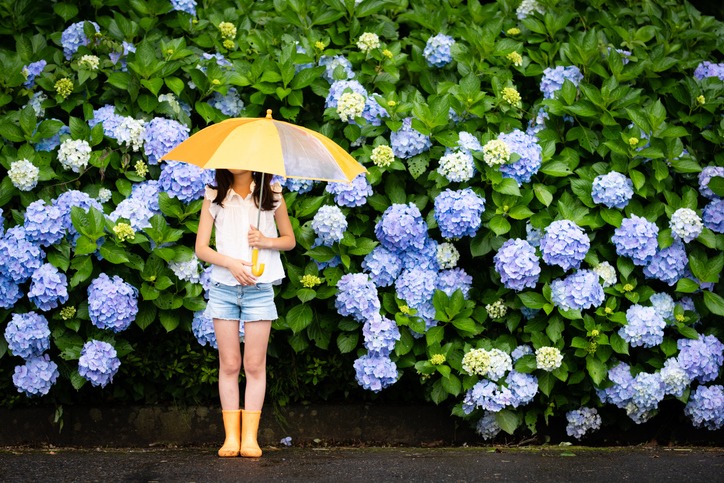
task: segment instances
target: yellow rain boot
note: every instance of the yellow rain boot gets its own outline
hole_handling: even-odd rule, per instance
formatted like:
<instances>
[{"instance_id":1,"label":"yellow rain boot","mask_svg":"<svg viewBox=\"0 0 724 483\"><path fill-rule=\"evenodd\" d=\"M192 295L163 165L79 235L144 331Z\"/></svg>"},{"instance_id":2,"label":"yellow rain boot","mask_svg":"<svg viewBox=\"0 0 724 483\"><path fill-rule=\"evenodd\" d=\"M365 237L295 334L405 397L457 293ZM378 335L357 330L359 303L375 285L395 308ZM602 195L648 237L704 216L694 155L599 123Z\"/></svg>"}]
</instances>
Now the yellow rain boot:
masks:
<instances>
[{"instance_id":1,"label":"yellow rain boot","mask_svg":"<svg viewBox=\"0 0 724 483\"><path fill-rule=\"evenodd\" d=\"M218 452L219 457L234 457L239 456L240 444L240 416L241 410L229 410L231 411L222 410L224 424L226 436L224 444Z\"/></svg>"},{"instance_id":2,"label":"yellow rain boot","mask_svg":"<svg viewBox=\"0 0 724 483\"><path fill-rule=\"evenodd\" d=\"M240 453L241 457L259 457L262 455L262 451L258 445L257 440L257 435L258 427L261 411L251 411L241 410L242 426L242 439Z\"/></svg>"}]
</instances>

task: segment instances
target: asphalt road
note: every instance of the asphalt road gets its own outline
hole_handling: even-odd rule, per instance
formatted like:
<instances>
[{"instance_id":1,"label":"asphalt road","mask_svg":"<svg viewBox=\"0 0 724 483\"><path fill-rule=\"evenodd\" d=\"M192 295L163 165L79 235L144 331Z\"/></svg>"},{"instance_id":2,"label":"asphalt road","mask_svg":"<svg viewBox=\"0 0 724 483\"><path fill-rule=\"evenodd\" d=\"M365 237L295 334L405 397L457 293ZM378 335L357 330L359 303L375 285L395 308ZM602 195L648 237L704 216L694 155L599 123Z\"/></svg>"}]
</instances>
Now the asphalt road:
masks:
<instances>
[{"instance_id":1,"label":"asphalt road","mask_svg":"<svg viewBox=\"0 0 724 483\"><path fill-rule=\"evenodd\" d=\"M631 448L532 447L520 449L467 448L293 448L265 449L264 455L257 459L235 458L221 460L213 449L51 449L35 450L11 448L0 449L0 480L4 483L45 482L180 482L187 483L248 481L261 482L338 482L351 481L382 482L397 481L474 482L491 480L522 482L603 482L628 481L643 482L676 481L717 483L724 480L724 449L639 447Z\"/></svg>"}]
</instances>

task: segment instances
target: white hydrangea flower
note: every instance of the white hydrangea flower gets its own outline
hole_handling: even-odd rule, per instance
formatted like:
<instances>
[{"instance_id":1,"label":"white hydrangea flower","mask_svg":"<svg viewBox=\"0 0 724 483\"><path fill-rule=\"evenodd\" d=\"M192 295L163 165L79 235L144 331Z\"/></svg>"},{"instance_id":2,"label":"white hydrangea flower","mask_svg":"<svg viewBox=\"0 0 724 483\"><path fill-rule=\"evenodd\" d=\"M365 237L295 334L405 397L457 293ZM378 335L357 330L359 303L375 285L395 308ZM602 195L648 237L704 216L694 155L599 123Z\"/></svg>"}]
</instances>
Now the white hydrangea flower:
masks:
<instances>
[{"instance_id":1,"label":"white hydrangea flower","mask_svg":"<svg viewBox=\"0 0 724 483\"><path fill-rule=\"evenodd\" d=\"M78 173L87 166L89 160L90 160L92 148L86 140L74 140L68 139L61 144L58 153L58 159L64 167Z\"/></svg>"},{"instance_id":2,"label":"white hydrangea flower","mask_svg":"<svg viewBox=\"0 0 724 483\"><path fill-rule=\"evenodd\" d=\"M437 246L436 259L441 270L450 269L455 268L459 259L460 255L458 251L452 243L446 242Z\"/></svg>"},{"instance_id":3,"label":"white hydrangea flower","mask_svg":"<svg viewBox=\"0 0 724 483\"><path fill-rule=\"evenodd\" d=\"M510 356L502 350L496 349L492 349L488 351L484 349L472 349L464 355L462 362L462 369L471 375L478 375L482 377L487 377L493 380L497 380L503 377L507 371L512 370L512 360Z\"/></svg>"},{"instance_id":4,"label":"white hydrangea flower","mask_svg":"<svg viewBox=\"0 0 724 483\"><path fill-rule=\"evenodd\" d=\"M703 224L701 219L694 210L687 208L678 208L672 216L669 224L675 239L680 239L687 243L697 238L701 233L703 229Z\"/></svg>"},{"instance_id":5,"label":"white hydrangea flower","mask_svg":"<svg viewBox=\"0 0 724 483\"><path fill-rule=\"evenodd\" d=\"M11 166L8 175L12 183L18 190L25 191L31 191L37 184L39 172L39 168L25 158L11 163Z\"/></svg>"},{"instance_id":6,"label":"white hydrangea flower","mask_svg":"<svg viewBox=\"0 0 724 483\"><path fill-rule=\"evenodd\" d=\"M337 108L337 112L342 121L346 122L362 115L365 107L366 99L363 95L354 92L350 93L346 93L342 94L338 102Z\"/></svg>"},{"instance_id":7,"label":"white hydrangea flower","mask_svg":"<svg viewBox=\"0 0 724 483\"><path fill-rule=\"evenodd\" d=\"M132 147L133 151L138 151L142 148L143 142L143 137L145 130L145 121L141 119L136 119L129 117L124 117L117 127L114 134L120 146L121 145L125 144L126 147Z\"/></svg>"},{"instance_id":8,"label":"white hydrangea flower","mask_svg":"<svg viewBox=\"0 0 724 483\"><path fill-rule=\"evenodd\" d=\"M449 181L456 182L461 182L466 181L473 177L474 171L474 163L472 155L468 152L461 151L457 151L446 154L440 159L438 173L446 177Z\"/></svg>"},{"instance_id":9,"label":"white hydrangea flower","mask_svg":"<svg viewBox=\"0 0 724 483\"><path fill-rule=\"evenodd\" d=\"M99 66L99 60L100 60L97 56L93 55L83 55L78 63L87 67L91 70L96 70Z\"/></svg>"},{"instance_id":10,"label":"white hydrangea flower","mask_svg":"<svg viewBox=\"0 0 724 483\"><path fill-rule=\"evenodd\" d=\"M611 263L605 261L595 266L594 266L592 270L599 275L602 280L603 278L603 287L605 288L613 286L617 283L617 275L614 267L609 264Z\"/></svg>"},{"instance_id":11,"label":"white hydrangea flower","mask_svg":"<svg viewBox=\"0 0 724 483\"><path fill-rule=\"evenodd\" d=\"M505 306L502 299L500 299L492 304L487 304L485 308L489 315L493 319L497 319L501 318L506 315L507 311L507 306Z\"/></svg>"},{"instance_id":12,"label":"white hydrangea flower","mask_svg":"<svg viewBox=\"0 0 724 483\"><path fill-rule=\"evenodd\" d=\"M545 14L545 8L536 1L534 0L523 0L519 6L516 11L518 19L523 19L534 12L537 12L541 14Z\"/></svg>"},{"instance_id":13,"label":"white hydrangea flower","mask_svg":"<svg viewBox=\"0 0 724 483\"><path fill-rule=\"evenodd\" d=\"M394 160L394 156L393 151L391 147L386 145L380 145L373 149L371 156L371 158L375 165L381 167L386 167L390 165Z\"/></svg>"},{"instance_id":14,"label":"white hydrangea flower","mask_svg":"<svg viewBox=\"0 0 724 483\"><path fill-rule=\"evenodd\" d=\"M560 367L563 357L559 349L552 347L542 347L535 351L536 357L537 368L545 370L550 372Z\"/></svg>"},{"instance_id":15,"label":"white hydrangea flower","mask_svg":"<svg viewBox=\"0 0 724 483\"><path fill-rule=\"evenodd\" d=\"M104 203L110 200L111 198L112 192L108 189L104 188L100 188L99 193L97 198L100 203Z\"/></svg>"},{"instance_id":16,"label":"white hydrangea flower","mask_svg":"<svg viewBox=\"0 0 724 483\"><path fill-rule=\"evenodd\" d=\"M490 141L483 146L484 161L491 167L506 163L510 157L511 152L508 144L503 141L495 139Z\"/></svg>"},{"instance_id":17,"label":"white hydrangea flower","mask_svg":"<svg viewBox=\"0 0 724 483\"><path fill-rule=\"evenodd\" d=\"M194 283L200 283L199 262L198 258L194 255L189 261L183 262L169 262L169 267L180 280L188 281Z\"/></svg>"},{"instance_id":18,"label":"white hydrangea flower","mask_svg":"<svg viewBox=\"0 0 724 483\"><path fill-rule=\"evenodd\" d=\"M165 101L169 103L176 114L180 113L182 109L175 95L171 93L166 94L162 94L158 96L158 101L163 102Z\"/></svg>"},{"instance_id":19,"label":"white hydrangea flower","mask_svg":"<svg viewBox=\"0 0 724 483\"><path fill-rule=\"evenodd\" d=\"M357 46L362 52L367 53L372 50L380 47L379 38L377 34L367 32L362 34L357 42Z\"/></svg>"}]
</instances>

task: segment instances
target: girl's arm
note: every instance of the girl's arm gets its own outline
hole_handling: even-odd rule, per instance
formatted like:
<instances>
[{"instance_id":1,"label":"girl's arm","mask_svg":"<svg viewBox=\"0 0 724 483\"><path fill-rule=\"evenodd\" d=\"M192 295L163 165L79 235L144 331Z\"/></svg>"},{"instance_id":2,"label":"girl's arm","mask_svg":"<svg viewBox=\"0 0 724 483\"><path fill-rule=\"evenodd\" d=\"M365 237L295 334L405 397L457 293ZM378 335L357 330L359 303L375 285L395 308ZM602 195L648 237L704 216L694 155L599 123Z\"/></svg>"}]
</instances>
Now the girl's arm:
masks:
<instances>
[{"instance_id":1,"label":"girl's arm","mask_svg":"<svg viewBox=\"0 0 724 483\"><path fill-rule=\"evenodd\" d=\"M195 251L197 258L206 262L224 267L230 270L233 276L243 285L251 285L255 283L256 278L245 267L253 264L246 261L233 258L219 253L210 247L209 244L214 221L209 209L211 201L207 198L205 198L202 206L196 240L195 247Z\"/></svg>"},{"instance_id":2,"label":"girl's arm","mask_svg":"<svg viewBox=\"0 0 724 483\"><path fill-rule=\"evenodd\" d=\"M279 233L279 237L275 238L269 238L263 235L257 228L252 225L248 235L248 240L251 247L271 249L282 251L288 251L293 249L296 245L295 237L288 214L284 198L281 197L280 203L275 212L275 219Z\"/></svg>"}]
</instances>

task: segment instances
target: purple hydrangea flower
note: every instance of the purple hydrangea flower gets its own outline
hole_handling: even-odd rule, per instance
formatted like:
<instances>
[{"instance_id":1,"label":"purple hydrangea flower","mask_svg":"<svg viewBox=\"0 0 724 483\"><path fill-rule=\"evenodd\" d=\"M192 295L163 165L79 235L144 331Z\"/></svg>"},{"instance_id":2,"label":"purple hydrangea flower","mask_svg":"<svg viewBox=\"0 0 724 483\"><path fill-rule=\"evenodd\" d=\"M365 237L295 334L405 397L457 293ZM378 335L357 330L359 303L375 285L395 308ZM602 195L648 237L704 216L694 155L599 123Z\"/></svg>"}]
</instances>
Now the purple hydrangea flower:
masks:
<instances>
[{"instance_id":1,"label":"purple hydrangea flower","mask_svg":"<svg viewBox=\"0 0 724 483\"><path fill-rule=\"evenodd\" d=\"M144 151L150 164L154 165L158 163L160 159L189 137L189 128L182 124L174 120L159 117L155 117L150 123L145 124L145 130L143 135L144 143Z\"/></svg>"},{"instance_id":2,"label":"purple hydrangea flower","mask_svg":"<svg viewBox=\"0 0 724 483\"><path fill-rule=\"evenodd\" d=\"M39 245L28 240L24 226L17 226L7 230L4 236L0 241L0 273L11 279L18 284L25 282L31 276L34 271L42 265L42 261L45 257L45 252L41 249Z\"/></svg>"},{"instance_id":3,"label":"purple hydrangea flower","mask_svg":"<svg viewBox=\"0 0 724 483\"><path fill-rule=\"evenodd\" d=\"M544 76L541 81L540 88L541 92L543 92L545 99L551 99L555 97L555 92L561 89L566 79L570 80L576 87L584 77L576 66L569 66L565 67L559 66L554 69L548 68L544 70Z\"/></svg>"},{"instance_id":4,"label":"purple hydrangea flower","mask_svg":"<svg viewBox=\"0 0 724 483\"><path fill-rule=\"evenodd\" d=\"M470 414L476 407L479 407L492 412L498 412L506 406L511 404L516 399L512 392L506 387L500 387L495 383L487 379L483 379L467 392L463 402L463 409L466 414Z\"/></svg>"},{"instance_id":5,"label":"purple hydrangea flower","mask_svg":"<svg viewBox=\"0 0 724 483\"><path fill-rule=\"evenodd\" d=\"M95 387L97 386L104 387L113 380L113 377L117 372L121 364L114 347L110 344L106 342L95 340L90 340L84 344L79 361L79 365L78 370L80 375L90 382Z\"/></svg>"},{"instance_id":6,"label":"purple hydrangea flower","mask_svg":"<svg viewBox=\"0 0 724 483\"><path fill-rule=\"evenodd\" d=\"M127 72L127 63L126 58L129 53L136 53L136 47L132 44L124 40L122 43L121 52L115 51L109 53L109 58L114 65L118 63L120 59L121 65L120 71Z\"/></svg>"},{"instance_id":7,"label":"purple hydrangea flower","mask_svg":"<svg viewBox=\"0 0 724 483\"><path fill-rule=\"evenodd\" d=\"M548 114L544 109L545 108L540 108L535 118L530 120L529 119L528 127L526 130L526 134L533 136L537 136L538 133L546 128L545 120L550 118Z\"/></svg>"},{"instance_id":8,"label":"purple hydrangea flower","mask_svg":"<svg viewBox=\"0 0 724 483\"><path fill-rule=\"evenodd\" d=\"M57 133L50 137L41 139L36 143L34 145L36 151L51 152L60 145L60 135L70 135L70 130L68 126L63 125ZM37 123L33 135L36 133L38 128L43 121ZM52 118L51 120L59 121L58 119Z\"/></svg>"},{"instance_id":9,"label":"purple hydrangea flower","mask_svg":"<svg viewBox=\"0 0 724 483\"><path fill-rule=\"evenodd\" d=\"M139 200L146 205L149 210L155 214L160 213L159 202L159 196L161 189L159 182L156 180L149 180L144 182L133 184L132 189L131 198Z\"/></svg>"},{"instance_id":10,"label":"purple hydrangea flower","mask_svg":"<svg viewBox=\"0 0 724 483\"><path fill-rule=\"evenodd\" d=\"M366 204L367 197L373 195L373 190L367 178L363 173L354 178L351 183L347 183L331 182L327 184L326 191L335 195L334 202L341 206L356 207Z\"/></svg>"},{"instance_id":11,"label":"purple hydrangea flower","mask_svg":"<svg viewBox=\"0 0 724 483\"><path fill-rule=\"evenodd\" d=\"M501 281L506 288L518 291L522 290L527 287L534 288L538 280L541 271L539 261L539 257L535 254L535 250L527 241L520 239L510 239L503 244L494 257L495 269L501 276Z\"/></svg>"},{"instance_id":12,"label":"purple hydrangea flower","mask_svg":"<svg viewBox=\"0 0 724 483\"><path fill-rule=\"evenodd\" d=\"M156 214L150 210L150 206L143 200L132 196L119 203L115 210L108 215L109 219L115 222L120 218L128 219L132 228L136 231L140 231L144 228L151 227L149 218Z\"/></svg>"},{"instance_id":13,"label":"purple hydrangea flower","mask_svg":"<svg viewBox=\"0 0 724 483\"><path fill-rule=\"evenodd\" d=\"M338 206L330 205L325 205L320 208L313 218L311 226L317 236L315 244L331 246L333 243L341 241L347 228L347 222L344 215Z\"/></svg>"},{"instance_id":14,"label":"purple hydrangea flower","mask_svg":"<svg viewBox=\"0 0 724 483\"><path fill-rule=\"evenodd\" d=\"M646 307L636 304L627 309L626 315L627 325L619 329L618 334L633 347L643 346L647 348L655 347L663 342L664 328L666 324L662 316L652 307Z\"/></svg>"},{"instance_id":15,"label":"purple hydrangea flower","mask_svg":"<svg viewBox=\"0 0 724 483\"><path fill-rule=\"evenodd\" d=\"M411 308L417 308L427 302L432 300L437 284L437 273L431 270L423 270L416 268L411 269L405 269L397 279L395 283L396 292L398 297L406 302Z\"/></svg>"},{"instance_id":16,"label":"purple hydrangea flower","mask_svg":"<svg viewBox=\"0 0 724 483\"><path fill-rule=\"evenodd\" d=\"M470 133L462 130L459 134L459 139L457 144L462 150L481 152L484 150L480 142L474 135Z\"/></svg>"},{"instance_id":17,"label":"purple hydrangea flower","mask_svg":"<svg viewBox=\"0 0 724 483\"><path fill-rule=\"evenodd\" d=\"M294 191L303 194L309 192L317 182L313 180L302 179L294 178L281 178L285 180L281 184L285 187L290 191Z\"/></svg>"},{"instance_id":18,"label":"purple hydrangea flower","mask_svg":"<svg viewBox=\"0 0 724 483\"><path fill-rule=\"evenodd\" d=\"M31 359L21 366L16 366L14 374L12 378L15 386L19 392L25 393L28 397L40 395L47 395L51 386L55 383L59 374L56 364L50 360L49 355L48 354Z\"/></svg>"},{"instance_id":19,"label":"purple hydrangea flower","mask_svg":"<svg viewBox=\"0 0 724 483\"><path fill-rule=\"evenodd\" d=\"M301 71L305 69L311 68L315 67L313 63L307 63L305 64L295 64L295 75L299 73ZM306 56L306 50L303 46L299 45L296 45L296 52L299 54L305 54Z\"/></svg>"},{"instance_id":20,"label":"purple hydrangea flower","mask_svg":"<svg viewBox=\"0 0 724 483\"><path fill-rule=\"evenodd\" d=\"M465 272L462 268L453 268L455 269L446 270L439 272L436 281L436 288L446 293L450 298L454 292L460 289L464 298L468 299L468 294L472 284L472 277Z\"/></svg>"},{"instance_id":21,"label":"purple hydrangea flower","mask_svg":"<svg viewBox=\"0 0 724 483\"><path fill-rule=\"evenodd\" d=\"M615 51L621 55L622 64L627 65L630 61L631 60L627 57L632 55L631 51L627 51L620 49L614 49ZM607 57L607 54L610 54L611 50L611 46L607 48L607 53L603 53L603 57Z\"/></svg>"},{"instance_id":22,"label":"purple hydrangea flower","mask_svg":"<svg viewBox=\"0 0 724 483\"><path fill-rule=\"evenodd\" d=\"M27 360L40 356L50 348L50 332L47 319L45 317L34 312L29 312L24 314L12 313L12 318L5 328L4 336L8 344L8 349L15 355Z\"/></svg>"},{"instance_id":23,"label":"purple hydrangea flower","mask_svg":"<svg viewBox=\"0 0 724 483\"><path fill-rule=\"evenodd\" d=\"M381 126L383 117L389 117L387 110L378 103L373 94L366 98L365 107L362 113L362 117L370 124L374 126Z\"/></svg>"},{"instance_id":24,"label":"purple hydrangea flower","mask_svg":"<svg viewBox=\"0 0 724 483\"><path fill-rule=\"evenodd\" d=\"M182 11L194 16L196 15L196 11L195 11L197 3L195 0L170 0L172 5L172 10Z\"/></svg>"},{"instance_id":25,"label":"purple hydrangea flower","mask_svg":"<svg viewBox=\"0 0 724 483\"><path fill-rule=\"evenodd\" d=\"M26 81L22 84L28 89L32 89L35 85L35 77L41 74L44 68L47 64L47 61L43 60L39 60L41 61L34 62L24 66L23 71L26 75Z\"/></svg>"},{"instance_id":26,"label":"purple hydrangea flower","mask_svg":"<svg viewBox=\"0 0 724 483\"><path fill-rule=\"evenodd\" d=\"M724 424L724 388L720 384L708 387L704 386L700 386L691 394L686 406L684 412L691 420L696 427L705 427L710 430L719 430ZM724 72L721 76L724 77Z\"/></svg>"},{"instance_id":27,"label":"purple hydrangea flower","mask_svg":"<svg viewBox=\"0 0 724 483\"><path fill-rule=\"evenodd\" d=\"M221 67L232 67L231 62L225 59L221 53L210 54L205 52L201 56L201 60L210 60L214 59L217 65ZM206 67L202 67L199 69L206 73ZM196 67L199 68L199 66Z\"/></svg>"},{"instance_id":28,"label":"purple hydrangea flower","mask_svg":"<svg viewBox=\"0 0 724 483\"><path fill-rule=\"evenodd\" d=\"M387 249L382 246L376 246L365 258L362 263L362 269L369 273L370 278L375 285L381 287L386 287L391 285L399 275L402 269L402 262L396 253Z\"/></svg>"},{"instance_id":29,"label":"purple hydrangea flower","mask_svg":"<svg viewBox=\"0 0 724 483\"><path fill-rule=\"evenodd\" d=\"M330 87L330 89L325 101L325 108L337 108L338 103L343 93L348 89L355 93L359 94L367 98L367 91L357 80L340 80L334 82Z\"/></svg>"},{"instance_id":30,"label":"purple hydrangea flower","mask_svg":"<svg viewBox=\"0 0 724 483\"><path fill-rule=\"evenodd\" d=\"M724 233L724 199L717 200L713 200L704 207L702 220L705 227L717 233Z\"/></svg>"},{"instance_id":31,"label":"purple hydrangea flower","mask_svg":"<svg viewBox=\"0 0 724 483\"><path fill-rule=\"evenodd\" d=\"M661 315L664 320L669 321L673 319L674 315L674 311L675 305L673 299L669 294L663 293L654 293L650 298L653 308Z\"/></svg>"},{"instance_id":32,"label":"purple hydrangea flower","mask_svg":"<svg viewBox=\"0 0 724 483\"><path fill-rule=\"evenodd\" d=\"M514 399L510 406L516 407L525 405L532 401L539 389L538 380L536 376L511 370L506 379L507 388L512 392Z\"/></svg>"},{"instance_id":33,"label":"purple hydrangea flower","mask_svg":"<svg viewBox=\"0 0 724 483\"><path fill-rule=\"evenodd\" d=\"M594 202L598 204L603 204L610 208L615 207L619 209L625 208L633 195L633 182L623 174L613 171L605 175L597 176L594 180L591 194Z\"/></svg>"},{"instance_id":34,"label":"purple hydrangea flower","mask_svg":"<svg viewBox=\"0 0 724 483\"><path fill-rule=\"evenodd\" d=\"M508 145L511 152L519 155L520 159L510 164L502 164L499 169L505 178L514 178L520 187L523 182L530 182L531 176L537 173L541 165L542 157L542 149L537 143L538 139L515 128L511 133L502 133L498 135L497 139L504 142Z\"/></svg>"},{"instance_id":35,"label":"purple hydrangea flower","mask_svg":"<svg viewBox=\"0 0 724 483\"><path fill-rule=\"evenodd\" d=\"M707 336L699 335L699 339L678 339L677 346L680 352L677 358L680 365L684 370L689 378L703 383L712 381L717 378L720 368L724 362L724 345L715 336L711 335Z\"/></svg>"},{"instance_id":36,"label":"purple hydrangea flower","mask_svg":"<svg viewBox=\"0 0 724 483\"><path fill-rule=\"evenodd\" d=\"M399 158L406 159L422 153L430 149L432 145L429 136L424 135L415 130L412 126L412 117L408 117L403 120L403 126L398 130L391 133L390 138L391 147L395 156Z\"/></svg>"},{"instance_id":37,"label":"purple hydrangea flower","mask_svg":"<svg viewBox=\"0 0 724 483\"><path fill-rule=\"evenodd\" d=\"M12 309L17 302L19 300L24 296L18 285L9 277L2 273L0 273L0 307L7 309Z\"/></svg>"},{"instance_id":38,"label":"purple hydrangea flower","mask_svg":"<svg viewBox=\"0 0 724 483\"><path fill-rule=\"evenodd\" d=\"M162 169L159 179L160 186L173 198L177 198L181 201L187 204L194 200L201 199L204 195L206 185L214 182L214 170L205 169L203 170L194 165L173 161L169 161Z\"/></svg>"},{"instance_id":39,"label":"purple hydrangea flower","mask_svg":"<svg viewBox=\"0 0 724 483\"><path fill-rule=\"evenodd\" d=\"M408 269L417 268L425 270L431 270L438 271L440 268L437 257L438 244L433 238L427 238L422 249L411 248L399 254L399 256L403 269Z\"/></svg>"},{"instance_id":40,"label":"purple hydrangea flower","mask_svg":"<svg viewBox=\"0 0 724 483\"><path fill-rule=\"evenodd\" d=\"M478 422L476 426L476 432L485 440L492 440L502 429L497 422L497 419L495 413L488 411L486 411L483 416Z\"/></svg>"},{"instance_id":41,"label":"purple hydrangea flower","mask_svg":"<svg viewBox=\"0 0 724 483\"><path fill-rule=\"evenodd\" d=\"M704 61L697 66L694 73L694 77L699 80L702 80L707 77L717 77L723 81L724 81L724 64L715 64L708 61Z\"/></svg>"},{"instance_id":42,"label":"purple hydrangea flower","mask_svg":"<svg viewBox=\"0 0 724 483\"><path fill-rule=\"evenodd\" d=\"M436 196L434 202L434 216L440 229L442 236L448 239L454 238L456 239L466 235L474 237L481 224L481 216L484 210L485 199L469 188L454 191L447 189Z\"/></svg>"},{"instance_id":43,"label":"purple hydrangea flower","mask_svg":"<svg viewBox=\"0 0 724 483\"><path fill-rule=\"evenodd\" d=\"M384 247L393 252L401 252L410 249L423 249L427 238L427 224L423 219L417 206L412 203L406 204L393 204L383 213L382 218L375 226L375 234Z\"/></svg>"},{"instance_id":44,"label":"purple hydrangea flower","mask_svg":"<svg viewBox=\"0 0 724 483\"><path fill-rule=\"evenodd\" d=\"M580 227L570 220L559 220L553 222L547 227L540 246L544 262L550 265L559 265L565 270L572 268L579 268L581 262L585 257L590 247L590 242L584 231Z\"/></svg>"},{"instance_id":45,"label":"purple hydrangea flower","mask_svg":"<svg viewBox=\"0 0 724 483\"><path fill-rule=\"evenodd\" d=\"M54 244L60 241L64 236L66 232L63 222L63 214L58 206L52 205L47 205L43 199L32 202L26 209L24 226L25 230L26 238L30 241L46 247Z\"/></svg>"},{"instance_id":46,"label":"purple hydrangea flower","mask_svg":"<svg viewBox=\"0 0 724 483\"><path fill-rule=\"evenodd\" d=\"M713 192L708 186L709 181L715 176L724 177L724 167L712 166L707 166L698 174L699 184L699 192L705 197L714 200L722 199L721 197Z\"/></svg>"},{"instance_id":47,"label":"purple hydrangea flower","mask_svg":"<svg viewBox=\"0 0 724 483\"><path fill-rule=\"evenodd\" d=\"M382 317L378 314L364 322L363 333L365 341L365 346L370 353L376 353L382 356L388 356L394 350L396 341L400 339L400 333L396 322L387 318Z\"/></svg>"},{"instance_id":48,"label":"purple hydrangea flower","mask_svg":"<svg viewBox=\"0 0 724 483\"><path fill-rule=\"evenodd\" d=\"M88 45L89 41L84 32L83 27L85 22L81 21L73 24L64 30L61 36L61 41L63 48L64 55L66 60L69 60L81 45ZM89 21L95 28L96 32L100 32L101 30L99 25L93 21Z\"/></svg>"},{"instance_id":49,"label":"purple hydrangea flower","mask_svg":"<svg viewBox=\"0 0 724 483\"><path fill-rule=\"evenodd\" d=\"M87 214L91 206L103 213L103 207L98 201L91 197L86 193L75 190L71 190L63 193L53 200L53 205L58 207L63 214L63 227L68 230L68 234L72 236L79 235L72 223L71 214L71 209L73 206L82 208Z\"/></svg>"},{"instance_id":50,"label":"purple hydrangea flower","mask_svg":"<svg viewBox=\"0 0 724 483\"><path fill-rule=\"evenodd\" d=\"M620 362L608 372L608 378L615 384L603 390L596 389L597 394L602 403L610 403L615 405L620 408L624 408L633 396L633 389L634 379L630 372L630 366L624 362Z\"/></svg>"},{"instance_id":51,"label":"purple hydrangea flower","mask_svg":"<svg viewBox=\"0 0 724 483\"><path fill-rule=\"evenodd\" d=\"M660 374L656 373L652 374L641 372L635 378L632 386L633 392L631 399L626 408L628 415L638 424L647 421L651 416L651 411L657 409L659 402L663 400L666 386Z\"/></svg>"},{"instance_id":52,"label":"purple hydrangea flower","mask_svg":"<svg viewBox=\"0 0 724 483\"><path fill-rule=\"evenodd\" d=\"M572 309L581 310L593 307L599 307L603 302L605 298L603 288L599 282L599 275L590 270L580 270L575 273L568 276L563 281L555 280L551 285L552 295L555 305L564 310Z\"/></svg>"},{"instance_id":53,"label":"purple hydrangea flower","mask_svg":"<svg viewBox=\"0 0 724 483\"><path fill-rule=\"evenodd\" d=\"M397 368L395 363L387 356L381 355L378 353L370 353L355 360L354 365L357 381L363 388L374 392L378 392L382 389L388 387L397 381Z\"/></svg>"},{"instance_id":54,"label":"purple hydrangea flower","mask_svg":"<svg viewBox=\"0 0 724 483\"><path fill-rule=\"evenodd\" d=\"M324 78L331 84L335 83L334 72L337 66L342 66L343 69L346 75L346 79L350 79L356 76L353 71L351 62L341 55L331 56L324 55L320 57L319 64L321 66L325 66L326 69L322 76Z\"/></svg>"},{"instance_id":55,"label":"purple hydrangea flower","mask_svg":"<svg viewBox=\"0 0 724 483\"><path fill-rule=\"evenodd\" d=\"M423 55L425 58L429 67L442 67L452 61L451 47L456 41L451 37L441 33L429 38L423 51Z\"/></svg>"},{"instance_id":56,"label":"purple hydrangea flower","mask_svg":"<svg viewBox=\"0 0 724 483\"><path fill-rule=\"evenodd\" d=\"M135 319L138 310L137 289L128 283L124 282L122 278L115 274L112 279L102 272L98 277L93 280L88 288L89 315L93 324L100 329L108 329L118 332L126 329Z\"/></svg>"},{"instance_id":57,"label":"purple hydrangea flower","mask_svg":"<svg viewBox=\"0 0 724 483\"><path fill-rule=\"evenodd\" d=\"M542 229L538 228L532 226L530 222L526 222L526 240L531 246L535 247L539 247L541 241L544 234Z\"/></svg>"},{"instance_id":58,"label":"purple hydrangea flower","mask_svg":"<svg viewBox=\"0 0 724 483\"><path fill-rule=\"evenodd\" d=\"M512 351L511 356L512 362L515 363L519 359L525 355L534 354L533 348L529 345L519 345Z\"/></svg>"},{"instance_id":59,"label":"purple hydrangea flower","mask_svg":"<svg viewBox=\"0 0 724 483\"><path fill-rule=\"evenodd\" d=\"M672 245L660 251L656 241L657 246L655 254L644 268L643 272L646 277L658 279L671 285L675 284L685 275L688 259L683 243L680 241L675 241Z\"/></svg>"},{"instance_id":60,"label":"purple hydrangea flower","mask_svg":"<svg viewBox=\"0 0 724 483\"><path fill-rule=\"evenodd\" d=\"M566 427L566 431L569 436L572 436L579 440L584 437L587 432L599 429L602 421L600 416L595 408L581 407L579 409L567 412L566 416L568 423Z\"/></svg>"},{"instance_id":61,"label":"purple hydrangea flower","mask_svg":"<svg viewBox=\"0 0 724 483\"><path fill-rule=\"evenodd\" d=\"M644 218L632 214L630 218L624 218L620 227L615 230L611 240L616 247L616 253L620 256L630 257L635 265L645 265L652 260L657 251L658 245L657 237L659 230L657 226Z\"/></svg>"},{"instance_id":62,"label":"purple hydrangea flower","mask_svg":"<svg viewBox=\"0 0 724 483\"><path fill-rule=\"evenodd\" d=\"M218 347L212 318L206 314L206 311L201 310L194 313L192 324L192 331L200 345L204 346L208 343L211 348L218 349ZM240 321L239 326L239 332L240 342L244 341L244 321Z\"/></svg>"},{"instance_id":63,"label":"purple hydrangea flower","mask_svg":"<svg viewBox=\"0 0 724 483\"><path fill-rule=\"evenodd\" d=\"M32 281L28 295L29 299L34 303L39 310L46 311L55 308L68 301L67 283L67 279L66 275L58 271L58 269L49 263L45 263L39 268L34 271L31 277Z\"/></svg>"},{"instance_id":64,"label":"purple hydrangea flower","mask_svg":"<svg viewBox=\"0 0 724 483\"><path fill-rule=\"evenodd\" d=\"M378 316L381 308L376 286L364 273L344 274L337 283L337 287L338 291L336 295L335 306L339 314L343 316L350 316L359 322L364 322Z\"/></svg>"},{"instance_id":65,"label":"purple hydrangea flower","mask_svg":"<svg viewBox=\"0 0 724 483\"><path fill-rule=\"evenodd\" d=\"M103 124L104 135L112 138L116 138L115 132L117 128L123 120L123 117L115 113L115 106L107 104L104 107L93 110L94 118L89 120L88 123L91 128L95 126L99 122Z\"/></svg>"},{"instance_id":66,"label":"purple hydrangea flower","mask_svg":"<svg viewBox=\"0 0 724 483\"><path fill-rule=\"evenodd\" d=\"M223 95L219 92L214 92L212 99L207 100L208 104L220 110L225 115L233 117L239 117L245 106L243 101L240 97L237 89L233 87L229 87L226 95Z\"/></svg>"}]
</instances>

